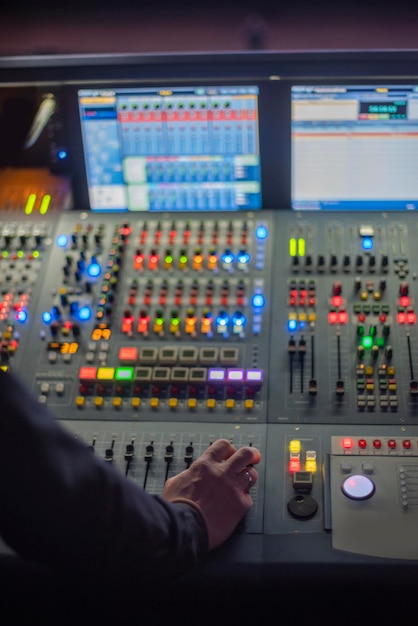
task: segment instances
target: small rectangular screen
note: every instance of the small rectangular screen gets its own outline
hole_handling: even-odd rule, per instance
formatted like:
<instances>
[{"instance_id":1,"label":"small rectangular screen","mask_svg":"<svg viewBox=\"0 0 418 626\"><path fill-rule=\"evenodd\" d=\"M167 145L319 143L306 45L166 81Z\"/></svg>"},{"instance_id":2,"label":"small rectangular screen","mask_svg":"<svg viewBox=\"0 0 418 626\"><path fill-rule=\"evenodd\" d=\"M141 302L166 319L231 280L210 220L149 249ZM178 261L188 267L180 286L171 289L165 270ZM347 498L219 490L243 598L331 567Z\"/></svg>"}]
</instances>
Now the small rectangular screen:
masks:
<instances>
[{"instance_id":1,"label":"small rectangular screen","mask_svg":"<svg viewBox=\"0 0 418 626\"><path fill-rule=\"evenodd\" d=\"M294 210L417 210L418 203L418 85L369 85L338 85L292 86L291 93L291 204Z\"/></svg>"},{"instance_id":2,"label":"small rectangular screen","mask_svg":"<svg viewBox=\"0 0 418 626\"><path fill-rule=\"evenodd\" d=\"M147 88L98 88L78 90L78 103L90 209L94 211L220 211L253 210L261 208L261 172L259 138L258 86L206 86L201 87Z\"/></svg>"}]
</instances>

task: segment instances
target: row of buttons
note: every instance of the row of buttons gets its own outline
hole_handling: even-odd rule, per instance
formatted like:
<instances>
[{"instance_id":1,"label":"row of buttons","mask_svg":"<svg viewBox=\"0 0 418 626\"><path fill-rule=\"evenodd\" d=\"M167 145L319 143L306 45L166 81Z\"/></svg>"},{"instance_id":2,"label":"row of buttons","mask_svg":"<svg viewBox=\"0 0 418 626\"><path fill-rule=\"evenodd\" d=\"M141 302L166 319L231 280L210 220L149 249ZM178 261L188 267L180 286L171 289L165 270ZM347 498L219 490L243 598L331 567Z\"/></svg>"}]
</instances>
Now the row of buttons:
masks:
<instances>
[{"instance_id":1,"label":"row of buttons","mask_svg":"<svg viewBox=\"0 0 418 626\"><path fill-rule=\"evenodd\" d=\"M129 401L125 401L120 396L112 397L110 404L112 408L117 410L130 407L135 410L139 410L141 406L155 410L166 407L172 410L179 408L187 408L190 410L194 410L198 408L204 408L212 411L216 409L225 409L230 411L235 408L240 409L244 408L247 412L255 407L255 401L250 398L246 399L242 402L237 402L234 398L229 398L221 402L212 397L204 401L200 401L196 398L189 398L183 402L173 396L164 401L157 397L152 397L147 401L138 397L132 397ZM104 396L97 396L93 398L93 406L98 409L105 408L107 404ZM83 396L78 396L75 402L76 406L80 409L85 408L88 400Z\"/></svg>"}]
</instances>

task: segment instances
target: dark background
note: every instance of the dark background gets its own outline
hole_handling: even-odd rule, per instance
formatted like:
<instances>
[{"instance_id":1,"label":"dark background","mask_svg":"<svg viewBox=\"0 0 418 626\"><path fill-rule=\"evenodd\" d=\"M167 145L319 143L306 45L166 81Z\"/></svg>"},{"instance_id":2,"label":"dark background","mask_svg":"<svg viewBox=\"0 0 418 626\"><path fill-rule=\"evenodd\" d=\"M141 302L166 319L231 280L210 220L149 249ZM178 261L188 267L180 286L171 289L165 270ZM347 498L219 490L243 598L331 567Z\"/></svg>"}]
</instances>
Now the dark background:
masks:
<instances>
[{"instance_id":1,"label":"dark background","mask_svg":"<svg viewBox=\"0 0 418 626\"><path fill-rule=\"evenodd\" d=\"M160 1L120 0L68 0L64 2L16 0L3 1L0 10L0 56L57 53L136 53L210 51L236 51L252 49L276 50L385 49L410 49L418 47L418 4L403 1L390 3L376 0L320 1L295 0L284 2L277 0L232 0Z\"/></svg>"}]
</instances>

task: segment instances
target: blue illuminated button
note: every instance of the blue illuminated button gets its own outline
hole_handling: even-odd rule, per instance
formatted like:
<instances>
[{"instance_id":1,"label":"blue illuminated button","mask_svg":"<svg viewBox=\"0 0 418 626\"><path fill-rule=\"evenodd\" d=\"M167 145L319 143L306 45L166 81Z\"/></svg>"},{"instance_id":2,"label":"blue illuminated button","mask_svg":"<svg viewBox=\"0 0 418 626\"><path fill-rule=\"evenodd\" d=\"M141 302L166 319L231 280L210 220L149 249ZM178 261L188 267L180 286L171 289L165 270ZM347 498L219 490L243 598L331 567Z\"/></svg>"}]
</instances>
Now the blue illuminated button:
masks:
<instances>
[{"instance_id":1,"label":"blue illuminated button","mask_svg":"<svg viewBox=\"0 0 418 626\"><path fill-rule=\"evenodd\" d=\"M266 227L263 225L258 225L255 232L256 239L262 240L266 239L268 235L268 231Z\"/></svg>"},{"instance_id":2,"label":"blue illuminated button","mask_svg":"<svg viewBox=\"0 0 418 626\"><path fill-rule=\"evenodd\" d=\"M91 318L92 314L91 308L88 306L84 306L79 309L78 314L78 318L82 321L87 321Z\"/></svg>"},{"instance_id":3,"label":"blue illuminated button","mask_svg":"<svg viewBox=\"0 0 418 626\"><path fill-rule=\"evenodd\" d=\"M355 500L365 500L373 496L375 492L375 483L368 477L362 474L358 475L351 475L344 480L341 487L343 494L349 498Z\"/></svg>"},{"instance_id":4,"label":"blue illuminated button","mask_svg":"<svg viewBox=\"0 0 418 626\"><path fill-rule=\"evenodd\" d=\"M23 323L27 321L28 315L26 311L22 309L17 312L15 317L18 322Z\"/></svg>"},{"instance_id":5,"label":"blue illuminated button","mask_svg":"<svg viewBox=\"0 0 418 626\"><path fill-rule=\"evenodd\" d=\"M263 308L265 303L265 299L263 295L261 294L254 294L253 298L252 299L252 304L254 308L258 309Z\"/></svg>"},{"instance_id":6,"label":"blue illuminated button","mask_svg":"<svg viewBox=\"0 0 418 626\"><path fill-rule=\"evenodd\" d=\"M288 321L287 326L289 331L291 332L295 330L296 330L297 326L297 321L292 319Z\"/></svg>"},{"instance_id":7,"label":"blue illuminated button","mask_svg":"<svg viewBox=\"0 0 418 626\"><path fill-rule=\"evenodd\" d=\"M250 260L250 256L248 252L247 252L243 250L239 251L237 255L237 259L238 269L244 269L248 264Z\"/></svg>"},{"instance_id":8,"label":"blue illuminated button","mask_svg":"<svg viewBox=\"0 0 418 626\"><path fill-rule=\"evenodd\" d=\"M46 324L50 324L53 319L52 314L48 311L46 311L42 313L42 321Z\"/></svg>"},{"instance_id":9,"label":"blue illuminated button","mask_svg":"<svg viewBox=\"0 0 418 626\"><path fill-rule=\"evenodd\" d=\"M362 248L365 250L371 250L373 247L373 239L370 237L364 237L362 240Z\"/></svg>"},{"instance_id":10,"label":"blue illuminated button","mask_svg":"<svg viewBox=\"0 0 418 626\"><path fill-rule=\"evenodd\" d=\"M99 276L101 272L101 268L100 266L95 259L92 259L92 261L88 267L87 272L90 277L95 278Z\"/></svg>"},{"instance_id":11,"label":"blue illuminated button","mask_svg":"<svg viewBox=\"0 0 418 626\"><path fill-rule=\"evenodd\" d=\"M57 237L56 242L58 247L64 248L67 246L68 242L68 238L66 235L62 234Z\"/></svg>"}]
</instances>

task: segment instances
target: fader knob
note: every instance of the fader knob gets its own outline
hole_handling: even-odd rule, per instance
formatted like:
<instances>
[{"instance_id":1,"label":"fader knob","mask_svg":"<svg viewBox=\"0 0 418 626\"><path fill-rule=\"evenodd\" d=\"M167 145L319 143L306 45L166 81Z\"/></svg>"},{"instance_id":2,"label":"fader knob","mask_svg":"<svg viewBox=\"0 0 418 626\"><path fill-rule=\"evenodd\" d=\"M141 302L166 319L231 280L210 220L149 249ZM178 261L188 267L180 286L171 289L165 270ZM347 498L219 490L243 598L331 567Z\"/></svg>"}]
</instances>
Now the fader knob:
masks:
<instances>
[{"instance_id":1,"label":"fader knob","mask_svg":"<svg viewBox=\"0 0 418 626\"><path fill-rule=\"evenodd\" d=\"M294 271L298 271L299 267L299 257L295 256L293 257L292 258L292 270Z\"/></svg>"},{"instance_id":2,"label":"fader knob","mask_svg":"<svg viewBox=\"0 0 418 626\"><path fill-rule=\"evenodd\" d=\"M318 257L317 268L318 266L318 271L323 271L325 266L325 258L321 253Z\"/></svg>"},{"instance_id":3,"label":"fader knob","mask_svg":"<svg viewBox=\"0 0 418 626\"><path fill-rule=\"evenodd\" d=\"M312 396L316 396L317 394L318 389L317 388L317 383L316 379L310 379L309 384L309 395Z\"/></svg>"},{"instance_id":4,"label":"fader knob","mask_svg":"<svg viewBox=\"0 0 418 626\"><path fill-rule=\"evenodd\" d=\"M344 381L343 381L340 379L339 379L336 384L336 395L341 398L344 394L345 391L344 386Z\"/></svg>"},{"instance_id":5,"label":"fader knob","mask_svg":"<svg viewBox=\"0 0 418 626\"><path fill-rule=\"evenodd\" d=\"M112 448L108 448L107 450L106 448L104 459L107 463L112 463L113 461L114 456L114 452Z\"/></svg>"},{"instance_id":6,"label":"fader knob","mask_svg":"<svg viewBox=\"0 0 418 626\"><path fill-rule=\"evenodd\" d=\"M379 348L377 345L373 345L371 349L371 355L374 360L378 358L379 352Z\"/></svg>"},{"instance_id":7,"label":"fader knob","mask_svg":"<svg viewBox=\"0 0 418 626\"><path fill-rule=\"evenodd\" d=\"M399 295L402 297L408 296L409 292L409 286L407 282L402 282L399 287Z\"/></svg>"},{"instance_id":8,"label":"fader knob","mask_svg":"<svg viewBox=\"0 0 418 626\"><path fill-rule=\"evenodd\" d=\"M388 345L387 345L385 349L385 356L387 360L391 360L393 356L393 350L392 346Z\"/></svg>"},{"instance_id":9,"label":"fader knob","mask_svg":"<svg viewBox=\"0 0 418 626\"><path fill-rule=\"evenodd\" d=\"M126 446L125 457L124 457L126 461L132 461L134 453L134 445L132 444L127 444Z\"/></svg>"}]
</instances>

